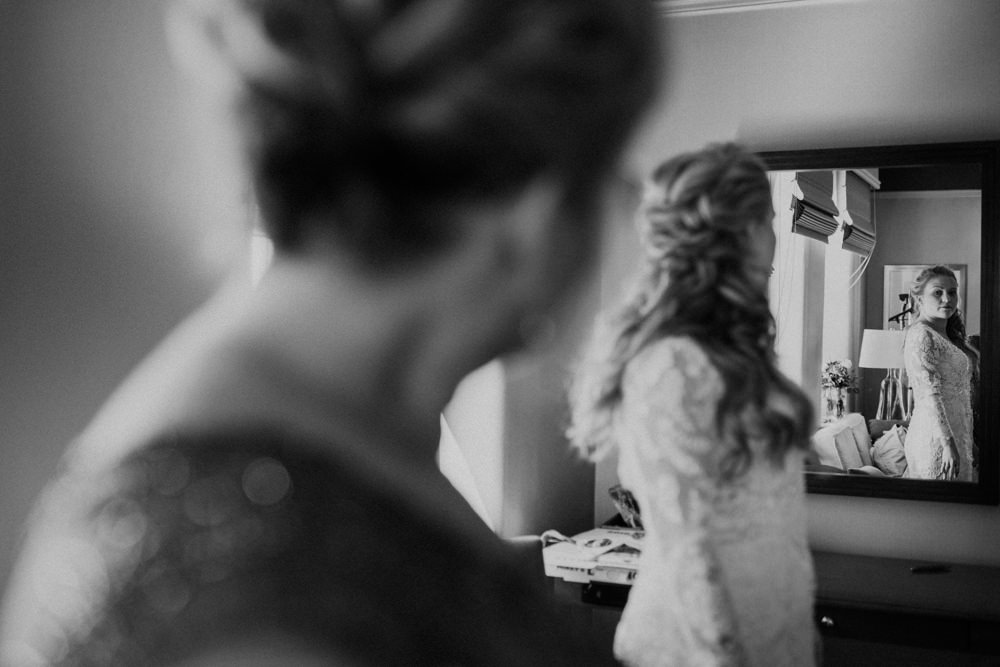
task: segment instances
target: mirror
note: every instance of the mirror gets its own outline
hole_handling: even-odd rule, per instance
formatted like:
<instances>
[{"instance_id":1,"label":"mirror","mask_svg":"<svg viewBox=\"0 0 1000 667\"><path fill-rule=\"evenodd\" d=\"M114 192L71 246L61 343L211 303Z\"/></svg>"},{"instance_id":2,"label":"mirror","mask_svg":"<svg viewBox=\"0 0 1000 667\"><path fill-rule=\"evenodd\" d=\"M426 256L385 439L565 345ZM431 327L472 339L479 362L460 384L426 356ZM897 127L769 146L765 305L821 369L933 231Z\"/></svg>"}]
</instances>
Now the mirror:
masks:
<instances>
[{"instance_id":1,"label":"mirror","mask_svg":"<svg viewBox=\"0 0 1000 667\"><path fill-rule=\"evenodd\" d=\"M991 339L996 335L1000 313L1000 142L965 143L760 152L768 167L775 201L777 248L770 295L778 333L777 347L780 367L814 397L822 427L813 444L829 439L838 465L813 452L806 470L807 491L814 493L989 504L998 503L998 451L1000 447L1000 412L994 408L1000 388L991 369L999 367ZM903 450L891 435L905 439L918 392L899 360L875 346L881 339L891 339L896 350L914 316L907 287L922 266L944 264L955 270L968 335L980 353L980 376L971 393L973 436L979 462L972 479L957 481L908 477L900 465L892 465L892 452ZM829 434L852 429L857 450L848 452L843 439ZM822 385L848 384L842 388Z\"/></svg>"}]
</instances>

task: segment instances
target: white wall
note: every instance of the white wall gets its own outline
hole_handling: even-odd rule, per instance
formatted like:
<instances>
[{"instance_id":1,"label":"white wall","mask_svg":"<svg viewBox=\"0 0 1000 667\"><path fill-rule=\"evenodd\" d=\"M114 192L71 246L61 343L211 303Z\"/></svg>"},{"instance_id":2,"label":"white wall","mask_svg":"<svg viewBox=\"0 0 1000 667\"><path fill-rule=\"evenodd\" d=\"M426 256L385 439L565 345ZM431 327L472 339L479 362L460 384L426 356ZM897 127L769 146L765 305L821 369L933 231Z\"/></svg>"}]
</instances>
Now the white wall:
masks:
<instances>
[{"instance_id":1,"label":"white wall","mask_svg":"<svg viewBox=\"0 0 1000 667\"><path fill-rule=\"evenodd\" d=\"M481 502L486 521L492 528L497 529L503 525L504 511L503 482L504 461L503 453L505 404L504 399L505 374L503 364L494 361L470 373L457 388L443 415L453 437L457 454L467 466L467 479L459 483L463 471L450 469L443 461L447 433L443 433L439 456L442 471L474 506L476 497Z\"/></svg>"},{"instance_id":2,"label":"white wall","mask_svg":"<svg viewBox=\"0 0 1000 667\"><path fill-rule=\"evenodd\" d=\"M650 119L649 127L637 145L635 160L645 171L670 153L697 147L708 141L738 138L761 150L968 140L1000 137L1000 86L1000 6L993 0L805 0L740 11L666 15L662 24L669 40L667 78L662 110Z\"/></svg>"},{"instance_id":3,"label":"white wall","mask_svg":"<svg viewBox=\"0 0 1000 667\"><path fill-rule=\"evenodd\" d=\"M643 174L668 155L716 140L737 139L759 150L796 149L993 139L1000 139L1000 3L993 0L860 0L856 1L789 3L745 11L666 15L662 23L670 40L668 82L661 109L654 114L636 145L633 160ZM813 495L809 497L810 535L814 547L840 552L1000 564L1000 508L977 506ZM594 514L604 519L608 508L598 506Z\"/></svg>"},{"instance_id":4,"label":"white wall","mask_svg":"<svg viewBox=\"0 0 1000 667\"><path fill-rule=\"evenodd\" d=\"M61 452L128 370L181 318L206 297L221 278L233 254L242 251L238 225L240 201L223 196L240 190L226 164L223 138L203 133L206 126L168 61L160 0L27 0L0 3L0 588L6 579L26 513Z\"/></svg>"}]
</instances>

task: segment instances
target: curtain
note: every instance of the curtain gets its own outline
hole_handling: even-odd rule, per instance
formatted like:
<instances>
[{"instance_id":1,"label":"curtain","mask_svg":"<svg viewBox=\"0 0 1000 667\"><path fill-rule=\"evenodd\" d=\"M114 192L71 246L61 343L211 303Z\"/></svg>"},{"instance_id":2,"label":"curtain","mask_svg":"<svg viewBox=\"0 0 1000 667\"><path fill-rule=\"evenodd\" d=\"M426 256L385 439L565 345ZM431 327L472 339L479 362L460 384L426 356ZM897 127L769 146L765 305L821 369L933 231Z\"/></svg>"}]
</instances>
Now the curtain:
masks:
<instances>
[{"instance_id":1,"label":"curtain","mask_svg":"<svg viewBox=\"0 0 1000 667\"><path fill-rule=\"evenodd\" d=\"M872 197L872 190L869 184L853 172L846 172L846 207L852 224L845 225L842 247L846 250L866 257L870 255L875 245L876 239L876 233L873 214Z\"/></svg>"},{"instance_id":2,"label":"curtain","mask_svg":"<svg viewBox=\"0 0 1000 667\"><path fill-rule=\"evenodd\" d=\"M838 228L839 224L835 217L839 212L833 198L833 176L831 171L796 172L796 182L802 197L796 193L792 200L792 232L827 243L829 238Z\"/></svg>"}]
</instances>

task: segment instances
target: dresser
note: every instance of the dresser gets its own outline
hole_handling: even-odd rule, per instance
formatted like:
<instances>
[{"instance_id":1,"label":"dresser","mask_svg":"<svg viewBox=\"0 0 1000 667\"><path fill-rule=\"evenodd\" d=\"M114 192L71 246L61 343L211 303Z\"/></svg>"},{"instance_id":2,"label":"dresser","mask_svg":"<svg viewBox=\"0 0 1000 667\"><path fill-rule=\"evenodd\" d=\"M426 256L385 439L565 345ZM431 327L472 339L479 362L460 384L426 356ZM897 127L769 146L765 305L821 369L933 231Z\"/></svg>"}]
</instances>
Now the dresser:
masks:
<instances>
[{"instance_id":1,"label":"dresser","mask_svg":"<svg viewBox=\"0 0 1000 667\"><path fill-rule=\"evenodd\" d=\"M893 666L1000 667L1000 568L819 552L813 553L818 585L814 619L823 637L824 667L855 666ZM602 641L611 642L621 609L627 600L629 586L606 584L581 584L552 579L555 597L573 622Z\"/></svg>"},{"instance_id":2,"label":"dresser","mask_svg":"<svg viewBox=\"0 0 1000 667\"><path fill-rule=\"evenodd\" d=\"M1000 568L829 553L815 551L814 560L817 577L817 597L815 619L824 637L825 664L915 665L1000 665Z\"/></svg>"}]
</instances>

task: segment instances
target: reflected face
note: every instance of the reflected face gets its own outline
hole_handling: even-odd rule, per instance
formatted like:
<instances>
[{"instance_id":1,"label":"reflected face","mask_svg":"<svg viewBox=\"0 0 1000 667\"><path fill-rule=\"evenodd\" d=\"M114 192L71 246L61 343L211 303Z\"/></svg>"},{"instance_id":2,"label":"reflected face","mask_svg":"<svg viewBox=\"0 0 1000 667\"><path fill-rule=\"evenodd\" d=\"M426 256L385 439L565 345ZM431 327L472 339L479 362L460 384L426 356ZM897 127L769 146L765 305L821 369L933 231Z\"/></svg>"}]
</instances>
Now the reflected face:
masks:
<instances>
[{"instance_id":1,"label":"reflected face","mask_svg":"<svg viewBox=\"0 0 1000 667\"><path fill-rule=\"evenodd\" d=\"M948 276L934 275L925 283L923 291L917 298L919 305L921 318L929 320L946 320L956 312L960 305L957 280Z\"/></svg>"},{"instance_id":2,"label":"reflected face","mask_svg":"<svg viewBox=\"0 0 1000 667\"><path fill-rule=\"evenodd\" d=\"M748 248L747 271L755 286L761 289L766 289L768 281L773 271L773 263L776 245L776 237L770 220L752 226Z\"/></svg>"}]
</instances>

